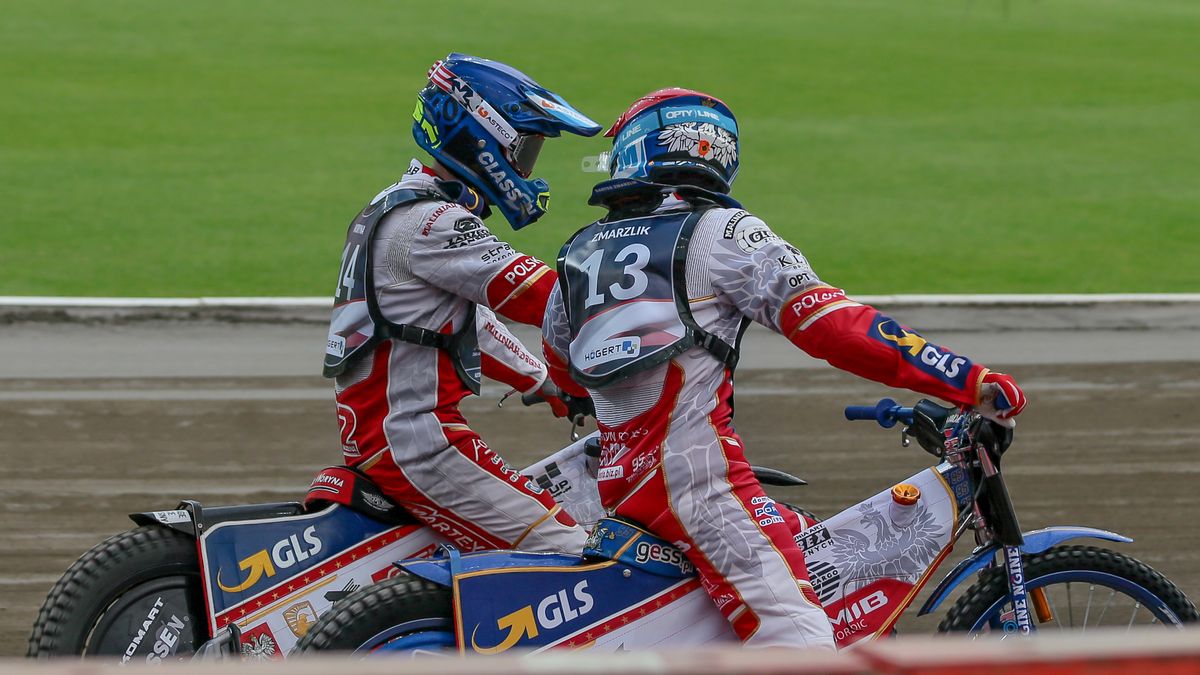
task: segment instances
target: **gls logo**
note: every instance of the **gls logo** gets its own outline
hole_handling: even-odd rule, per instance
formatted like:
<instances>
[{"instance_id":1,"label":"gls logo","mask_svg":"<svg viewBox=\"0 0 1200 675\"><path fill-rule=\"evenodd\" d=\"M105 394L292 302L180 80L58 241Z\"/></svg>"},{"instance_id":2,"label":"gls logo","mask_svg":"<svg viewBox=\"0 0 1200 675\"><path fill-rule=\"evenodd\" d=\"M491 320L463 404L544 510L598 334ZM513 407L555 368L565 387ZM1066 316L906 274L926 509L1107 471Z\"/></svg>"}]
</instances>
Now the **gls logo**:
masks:
<instances>
[{"instance_id":1,"label":"gls logo","mask_svg":"<svg viewBox=\"0 0 1200 675\"><path fill-rule=\"evenodd\" d=\"M269 578L276 575L276 568L286 569L315 555L319 554L323 547L321 540L316 536L316 526L310 526L302 532L304 546L295 534L277 542L269 549L261 550L239 562L239 569L247 572L247 577L243 582L235 586L227 586L221 582L220 570L218 570L217 582L220 589L229 593L238 593L254 586L265 576Z\"/></svg>"},{"instance_id":2,"label":"gls logo","mask_svg":"<svg viewBox=\"0 0 1200 675\"><path fill-rule=\"evenodd\" d=\"M587 591L588 582L584 579L573 587L570 598L566 589L562 589L538 602L535 611L533 605L528 605L497 620L497 626L500 630L509 629L508 634L500 643L492 647L482 647L476 643L475 636L478 626L472 632L471 643L474 651L484 654L496 654L510 649L524 637L535 638L539 633L539 629L551 630L587 614L594 608L593 597Z\"/></svg>"},{"instance_id":3,"label":"gls logo","mask_svg":"<svg viewBox=\"0 0 1200 675\"><path fill-rule=\"evenodd\" d=\"M971 363L968 359L958 356L931 343L918 334L908 331L893 320L877 314L873 324L872 337L882 342L889 343L905 355L905 359L932 375L959 387L964 386L966 374L971 369Z\"/></svg>"}]
</instances>

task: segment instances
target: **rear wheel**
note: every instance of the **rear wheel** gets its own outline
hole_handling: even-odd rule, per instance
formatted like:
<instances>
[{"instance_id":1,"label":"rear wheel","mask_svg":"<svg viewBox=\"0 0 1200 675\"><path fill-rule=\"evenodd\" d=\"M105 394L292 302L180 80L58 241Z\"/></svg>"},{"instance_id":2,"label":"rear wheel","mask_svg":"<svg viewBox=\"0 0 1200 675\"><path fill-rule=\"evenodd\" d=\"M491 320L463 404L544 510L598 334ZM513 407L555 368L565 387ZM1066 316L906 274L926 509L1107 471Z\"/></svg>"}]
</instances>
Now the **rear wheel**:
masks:
<instances>
[{"instance_id":1,"label":"rear wheel","mask_svg":"<svg viewBox=\"0 0 1200 675\"><path fill-rule=\"evenodd\" d=\"M1200 619L1194 606L1173 583L1148 566L1133 558L1105 549L1083 546L1054 547L1042 553L1025 557L1026 586L1030 596L1030 611L1037 630L1085 630L1099 628L1130 628L1141 625L1163 625L1177 627ZM999 632L1012 633L1016 631L1007 577L1001 569L991 569L956 602L939 626L939 631Z\"/></svg>"},{"instance_id":2,"label":"rear wheel","mask_svg":"<svg viewBox=\"0 0 1200 675\"><path fill-rule=\"evenodd\" d=\"M52 588L35 621L27 652L27 657L74 656L120 656L123 662L152 662L175 659L191 654L207 636L201 581L195 539L177 531L157 526L144 526L111 537L80 557Z\"/></svg>"},{"instance_id":3,"label":"rear wheel","mask_svg":"<svg viewBox=\"0 0 1200 675\"><path fill-rule=\"evenodd\" d=\"M413 656L447 654L456 648L450 589L411 575L402 574L356 592L321 616L295 647L294 654L322 651L350 651L365 654L381 652L403 652Z\"/></svg>"}]
</instances>

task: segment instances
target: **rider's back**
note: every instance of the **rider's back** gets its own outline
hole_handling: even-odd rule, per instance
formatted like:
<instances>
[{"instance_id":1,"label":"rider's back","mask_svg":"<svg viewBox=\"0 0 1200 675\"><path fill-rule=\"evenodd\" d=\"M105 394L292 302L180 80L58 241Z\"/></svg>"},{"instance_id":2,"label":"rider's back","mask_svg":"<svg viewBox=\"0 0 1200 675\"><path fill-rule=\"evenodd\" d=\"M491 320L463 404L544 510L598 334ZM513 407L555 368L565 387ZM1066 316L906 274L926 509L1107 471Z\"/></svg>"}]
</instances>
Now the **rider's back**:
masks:
<instances>
[{"instance_id":1,"label":"rider's back","mask_svg":"<svg viewBox=\"0 0 1200 675\"><path fill-rule=\"evenodd\" d=\"M727 344L736 346L744 322L752 319L778 332L778 315L786 299L805 287L820 283L798 251L771 233L763 221L740 208L709 208L696 223L687 249L684 284L692 317L698 326ZM679 425L707 425L714 410L718 420L728 421L729 411L717 411L718 406L729 406L719 390L726 379L726 365L701 346L693 346L665 363L599 387L589 387L600 423L609 427L622 426L655 407L657 413L668 413L673 430L681 430ZM686 204L670 198L657 213L661 214L689 208ZM680 376L668 384L668 375L674 368ZM556 320L564 324L559 331L565 330L565 314ZM663 405L670 398L669 408Z\"/></svg>"}]
</instances>

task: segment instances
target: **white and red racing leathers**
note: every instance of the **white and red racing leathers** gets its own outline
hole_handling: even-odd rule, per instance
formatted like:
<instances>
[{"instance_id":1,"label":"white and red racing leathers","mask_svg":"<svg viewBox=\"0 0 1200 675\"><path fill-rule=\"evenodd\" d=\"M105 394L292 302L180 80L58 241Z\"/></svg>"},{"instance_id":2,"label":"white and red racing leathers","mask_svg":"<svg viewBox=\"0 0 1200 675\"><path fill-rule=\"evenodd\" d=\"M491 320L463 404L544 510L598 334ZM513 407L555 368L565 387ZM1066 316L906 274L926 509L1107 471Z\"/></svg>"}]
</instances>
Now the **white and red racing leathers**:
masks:
<instances>
[{"instance_id":1,"label":"white and red racing leathers","mask_svg":"<svg viewBox=\"0 0 1200 675\"><path fill-rule=\"evenodd\" d=\"M741 441L732 426L732 372L702 347L693 347L665 363L601 387L589 388L601 433L602 456L598 473L600 497L610 513L635 520L682 549L696 566L707 591L743 641L753 646L835 646L831 626L813 591L795 535L805 527L794 512L774 505L751 472ZM803 350L851 372L892 385L906 387L964 404L976 404L983 368L932 344L867 306L849 300L844 292L821 282L799 250L779 238L758 218L740 209L713 208L695 226L686 257L686 292L696 324L732 345L746 317L788 337ZM550 298L543 328L544 348L556 385L571 394L586 393L568 378L571 328L559 289ZM657 213L691 208L671 197Z\"/></svg>"},{"instance_id":2,"label":"white and red racing leathers","mask_svg":"<svg viewBox=\"0 0 1200 675\"><path fill-rule=\"evenodd\" d=\"M459 377L448 351L385 338L373 351L336 378L336 398L345 462L366 472L386 494L463 550L519 547L531 551L579 552L587 535L549 495L513 469L470 428L459 409L459 401L471 392ZM491 234L481 220L460 205L450 202L424 201L395 208L378 225L372 247L377 305L386 320L452 334L465 325L474 302L483 374L527 393L539 389L546 376L545 366L514 337L495 314L526 324L539 325L550 290L555 286L556 273L536 258L520 253ZM414 160L398 187L432 190L436 174Z\"/></svg>"}]
</instances>

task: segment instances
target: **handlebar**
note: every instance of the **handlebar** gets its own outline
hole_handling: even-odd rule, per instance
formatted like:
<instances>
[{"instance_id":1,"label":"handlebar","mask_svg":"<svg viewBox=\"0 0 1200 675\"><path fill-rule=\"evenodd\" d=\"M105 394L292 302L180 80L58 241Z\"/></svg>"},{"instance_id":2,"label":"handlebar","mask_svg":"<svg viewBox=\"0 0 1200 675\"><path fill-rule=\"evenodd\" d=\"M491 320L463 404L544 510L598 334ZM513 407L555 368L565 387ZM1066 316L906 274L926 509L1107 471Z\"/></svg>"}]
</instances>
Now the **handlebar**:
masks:
<instances>
[{"instance_id":1,"label":"handlebar","mask_svg":"<svg viewBox=\"0 0 1200 675\"><path fill-rule=\"evenodd\" d=\"M846 406L845 411L846 420L875 420L882 428L892 428L898 421L908 424L913 423L913 408L900 406L896 401L890 398L883 398L874 406Z\"/></svg>"}]
</instances>

